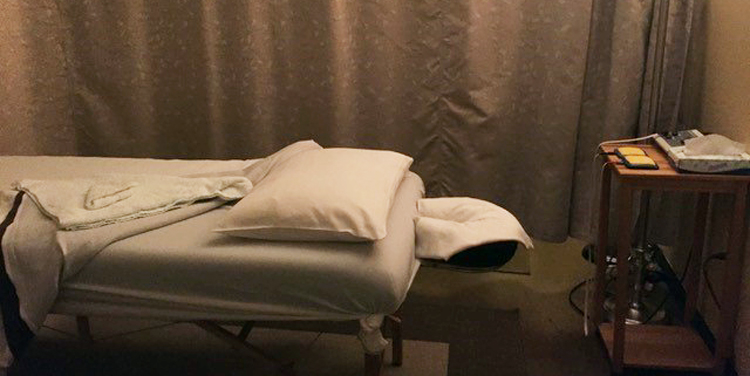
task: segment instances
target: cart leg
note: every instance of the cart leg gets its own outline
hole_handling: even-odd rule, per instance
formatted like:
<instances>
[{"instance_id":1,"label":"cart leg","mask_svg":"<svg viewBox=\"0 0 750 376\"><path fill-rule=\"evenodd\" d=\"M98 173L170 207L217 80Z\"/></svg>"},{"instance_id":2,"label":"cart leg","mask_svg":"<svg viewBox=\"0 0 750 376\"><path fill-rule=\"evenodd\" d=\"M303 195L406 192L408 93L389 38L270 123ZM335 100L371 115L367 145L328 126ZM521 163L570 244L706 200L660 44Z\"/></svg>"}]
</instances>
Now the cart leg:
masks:
<instances>
[{"instance_id":1,"label":"cart leg","mask_svg":"<svg viewBox=\"0 0 750 376\"><path fill-rule=\"evenodd\" d=\"M723 373L727 360L734 354L734 333L736 326L736 317L739 300L737 290L741 284L741 277L744 254L745 236L745 212L747 201L747 184L742 184L735 193L733 214L727 248L728 252L722 286L721 303L721 321L716 340L715 367L714 374Z\"/></svg>"},{"instance_id":2,"label":"cart leg","mask_svg":"<svg viewBox=\"0 0 750 376\"><path fill-rule=\"evenodd\" d=\"M631 227L633 189L623 184L620 188L620 192L618 206L618 211L620 215L618 227L617 244L617 274L615 284L615 311L613 327L613 343L612 360L613 372L622 374L624 367L625 333L625 319L628 307L628 274L629 270L628 259L631 248L632 225Z\"/></svg>"},{"instance_id":3,"label":"cart leg","mask_svg":"<svg viewBox=\"0 0 750 376\"><path fill-rule=\"evenodd\" d=\"M611 180L611 170L609 165L604 168L601 179L600 202L599 212L598 235L596 250L596 258L595 287L593 299L593 304L591 320L594 326L598 326L602 322L602 318L604 298L606 262L607 252L610 204Z\"/></svg>"},{"instance_id":4,"label":"cart leg","mask_svg":"<svg viewBox=\"0 0 750 376\"><path fill-rule=\"evenodd\" d=\"M689 258L690 264L686 266L688 273L685 277L685 289L687 293L683 318L683 325L690 326L696 311L699 283L700 285L700 273L701 261L704 245L706 224L709 200L709 193L703 192L699 194L696 209L694 229L695 232Z\"/></svg>"}]
</instances>

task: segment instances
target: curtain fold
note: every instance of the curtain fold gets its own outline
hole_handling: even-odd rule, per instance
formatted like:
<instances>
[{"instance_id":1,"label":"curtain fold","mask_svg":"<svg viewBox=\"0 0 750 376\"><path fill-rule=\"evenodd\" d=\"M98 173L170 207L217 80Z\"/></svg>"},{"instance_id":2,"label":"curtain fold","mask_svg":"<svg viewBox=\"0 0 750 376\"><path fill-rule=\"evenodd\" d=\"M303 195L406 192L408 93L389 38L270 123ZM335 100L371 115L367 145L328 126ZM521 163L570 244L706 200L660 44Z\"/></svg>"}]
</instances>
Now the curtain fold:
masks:
<instances>
[{"instance_id":1,"label":"curtain fold","mask_svg":"<svg viewBox=\"0 0 750 376\"><path fill-rule=\"evenodd\" d=\"M575 237L592 241L595 233L592 213L595 207L597 179L601 165L594 160L597 144L604 140L628 138L659 132L672 131L685 128L678 119L682 95L682 87L694 14L694 1L661 0L622 2L595 0L591 22L591 30L578 140L577 171L572 205L570 234ZM690 217L693 208L686 204L690 198L680 194L656 194L650 201L649 217L657 230L649 234L649 241L672 245L678 241L680 224L673 220L679 215Z\"/></svg>"},{"instance_id":2,"label":"curtain fold","mask_svg":"<svg viewBox=\"0 0 750 376\"><path fill-rule=\"evenodd\" d=\"M678 123L678 118L682 96L685 70L688 62L688 52L692 33L695 7L694 1L656 0L653 5L653 13L651 17L651 27L649 39L646 66L644 74L639 127L639 133L644 134L655 132L674 131L681 129L683 125Z\"/></svg>"},{"instance_id":3,"label":"curtain fold","mask_svg":"<svg viewBox=\"0 0 750 376\"><path fill-rule=\"evenodd\" d=\"M681 130L696 127L687 125L680 116L681 104L683 100L683 88L694 21L696 17L695 10L695 1L658 0L654 2L654 9L652 18L647 62L645 71L640 115L639 130L641 134ZM667 192L656 194L651 202L649 213L655 225L650 227L649 238L655 243L674 245L682 249L690 246L685 241L685 228L692 228L692 220L694 213L695 194ZM681 266L684 260L671 260Z\"/></svg>"},{"instance_id":4,"label":"curtain fold","mask_svg":"<svg viewBox=\"0 0 750 376\"><path fill-rule=\"evenodd\" d=\"M652 17L653 1L619 1L593 0L586 73L583 89L578 138L578 152L576 156L576 176L572 199L570 234L574 237L592 241L595 233L595 218L592 214L596 207L597 183L601 165L595 157L598 144L604 140L631 138L637 136L643 77L647 58L646 49L649 44L649 27Z\"/></svg>"}]
</instances>

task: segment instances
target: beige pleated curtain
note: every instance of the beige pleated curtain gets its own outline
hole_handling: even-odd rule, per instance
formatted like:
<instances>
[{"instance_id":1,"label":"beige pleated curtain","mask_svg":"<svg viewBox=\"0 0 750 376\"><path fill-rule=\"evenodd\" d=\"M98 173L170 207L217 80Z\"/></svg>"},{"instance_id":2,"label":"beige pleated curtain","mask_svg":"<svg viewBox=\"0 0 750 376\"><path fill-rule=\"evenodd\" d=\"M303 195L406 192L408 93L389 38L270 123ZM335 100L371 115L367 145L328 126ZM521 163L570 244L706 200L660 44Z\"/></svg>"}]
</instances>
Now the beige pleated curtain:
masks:
<instances>
[{"instance_id":1,"label":"beige pleated curtain","mask_svg":"<svg viewBox=\"0 0 750 376\"><path fill-rule=\"evenodd\" d=\"M689 1L647 0L620 1L602 0L438 0L298 1L284 0L204 1L88 0L6 0L0 3L0 118L2 154L50 154L184 158L247 158L263 156L295 140L311 138L326 146L384 148L403 152L415 157L414 169L425 179L429 196L467 195L491 200L513 211L534 237L561 242L571 233L582 238L588 234L592 181L591 155L599 141L676 127L685 43L680 33L689 31Z\"/></svg>"}]
</instances>

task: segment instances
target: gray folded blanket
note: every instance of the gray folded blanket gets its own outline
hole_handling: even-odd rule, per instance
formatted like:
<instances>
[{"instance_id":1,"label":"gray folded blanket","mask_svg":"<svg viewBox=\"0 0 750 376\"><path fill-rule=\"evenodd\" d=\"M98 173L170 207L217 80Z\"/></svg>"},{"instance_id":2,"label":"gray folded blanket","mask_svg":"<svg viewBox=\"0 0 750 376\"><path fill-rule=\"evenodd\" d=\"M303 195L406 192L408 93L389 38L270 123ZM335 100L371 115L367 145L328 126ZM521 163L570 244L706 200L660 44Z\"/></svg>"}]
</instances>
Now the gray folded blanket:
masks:
<instances>
[{"instance_id":1,"label":"gray folded blanket","mask_svg":"<svg viewBox=\"0 0 750 376\"><path fill-rule=\"evenodd\" d=\"M44 213L55 221L61 230L78 230L92 228L149 216L189 205L200 200L217 198L229 201L242 198L251 190L252 184L248 178L237 176L190 178L157 175L110 174L91 177L62 180L22 180L14 183L13 188L27 193Z\"/></svg>"}]
</instances>

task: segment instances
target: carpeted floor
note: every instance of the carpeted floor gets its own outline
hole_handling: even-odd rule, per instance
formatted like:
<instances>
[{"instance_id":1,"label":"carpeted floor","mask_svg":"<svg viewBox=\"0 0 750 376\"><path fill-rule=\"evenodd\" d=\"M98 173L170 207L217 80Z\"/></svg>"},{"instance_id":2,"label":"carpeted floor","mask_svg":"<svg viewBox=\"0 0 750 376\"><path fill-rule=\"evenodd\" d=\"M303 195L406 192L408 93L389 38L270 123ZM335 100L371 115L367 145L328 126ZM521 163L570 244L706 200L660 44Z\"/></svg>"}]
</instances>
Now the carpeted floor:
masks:
<instances>
[{"instance_id":1,"label":"carpeted floor","mask_svg":"<svg viewBox=\"0 0 750 376\"><path fill-rule=\"evenodd\" d=\"M435 304L488 309L497 312L518 310L524 359L499 359L488 366L487 372L494 368L496 375L524 375L513 368L507 369L506 365L512 361L523 364L527 376L610 376L609 362L598 337L594 334L586 337L583 332L583 318L571 308L568 302L568 292L579 282L593 275L593 266L582 258L581 253L584 243L571 239L564 243L558 244L535 241L535 248L529 251L530 275L499 273L460 273L432 268L423 268L410 292L410 297ZM625 376L706 376L707 374L671 372L660 370L627 370Z\"/></svg>"},{"instance_id":2,"label":"carpeted floor","mask_svg":"<svg viewBox=\"0 0 750 376\"><path fill-rule=\"evenodd\" d=\"M13 367L9 375L230 375L249 374L263 376L279 373L264 361L247 357L192 324L91 317L91 328L96 343L88 346L77 339L74 318L53 315L48 318L44 328L24 358ZM505 375L526 375L519 312L436 304L422 297L414 296L409 298L402 308L404 320L404 363L402 367L384 366L384 376ZM294 362L296 375L337 376L364 374L361 345L353 335L359 328L355 322L331 323L304 322L300 323L262 323L250 334L250 342L280 360Z\"/></svg>"},{"instance_id":3,"label":"carpeted floor","mask_svg":"<svg viewBox=\"0 0 750 376\"><path fill-rule=\"evenodd\" d=\"M273 363L235 351L228 345L192 324L184 323L173 324L154 321L114 319L91 319L96 342L92 345L84 344L72 335L75 329L72 320L62 317L55 317L50 320L25 357L10 370L9 375L89 376L98 375L124 376L131 375L196 375L239 375L274 376L282 374ZM254 328L250 342L283 363L294 362L295 375L346 376L363 376L363 357L360 343L355 336L348 335L270 328ZM449 345L441 342L406 340L404 344L404 364L400 367L390 366L390 352L387 354L382 376L397 376L418 375L443 376L448 375Z\"/></svg>"},{"instance_id":4,"label":"carpeted floor","mask_svg":"<svg viewBox=\"0 0 750 376\"><path fill-rule=\"evenodd\" d=\"M449 376L467 375L482 376L522 376L526 375L526 365L519 314L518 310L507 310L455 305L447 301L438 300L412 293L402 307L404 339L444 343L448 344L450 349L448 372ZM268 327L302 330L320 329L332 333L356 333L358 327L356 323L263 323ZM414 373L415 376L430 375L427 373ZM430 273L431 269L423 269L422 273ZM386 327L385 334L390 333Z\"/></svg>"},{"instance_id":5,"label":"carpeted floor","mask_svg":"<svg viewBox=\"0 0 750 376\"><path fill-rule=\"evenodd\" d=\"M526 365L518 310L508 311L475 307L468 307L445 305L437 305L425 302L420 302L418 298L412 298L402 307L405 319L404 334L405 339L417 339L449 343L450 349L448 368L448 375L453 376L463 375L486 376L512 375L517 376L526 375Z\"/></svg>"},{"instance_id":6,"label":"carpeted floor","mask_svg":"<svg viewBox=\"0 0 750 376\"><path fill-rule=\"evenodd\" d=\"M536 248L529 252L530 275L503 273L463 273L433 268L421 268L404 306L404 333L408 343L405 355L405 368L385 375L431 376L444 374L447 360L447 375L550 376L602 376L610 374L608 360L596 335L584 337L581 317L568 305L567 294L574 285L591 274L593 267L581 258L582 243L572 240L562 244L536 242ZM156 331L137 332L144 326L164 325L163 323L105 319L92 321L94 334L106 339L89 348L67 334L48 330L45 337L36 342L27 356L11 371L10 375L237 375L241 374L264 375L258 365L201 330L188 324L170 325ZM348 375L351 367L357 367L351 375L357 375L362 366L361 350L353 337L335 338L309 330L325 330L334 333L354 333L357 324L316 324L315 329L304 323L293 328L283 325L284 330L253 333L250 337L281 357L291 357L297 361L298 375ZM59 319L51 323L73 333L74 319ZM684 375L659 371L629 371L626 375ZM137 331L127 337L116 334ZM280 328L277 323L265 327ZM349 346L344 338L356 343Z\"/></svg>"}]
</instances>

